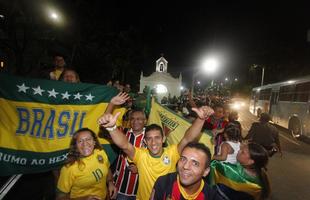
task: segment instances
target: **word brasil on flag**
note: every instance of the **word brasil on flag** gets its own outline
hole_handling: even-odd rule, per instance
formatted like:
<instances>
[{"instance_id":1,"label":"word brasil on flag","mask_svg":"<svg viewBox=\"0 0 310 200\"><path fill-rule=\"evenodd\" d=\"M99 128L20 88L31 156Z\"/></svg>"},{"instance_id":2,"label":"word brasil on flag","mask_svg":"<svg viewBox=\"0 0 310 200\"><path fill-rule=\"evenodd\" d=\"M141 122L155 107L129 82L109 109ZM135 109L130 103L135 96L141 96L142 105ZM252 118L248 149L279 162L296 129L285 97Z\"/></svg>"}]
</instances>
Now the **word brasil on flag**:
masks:
<instances>
[{"instance_id":1,"label":"word brasil on flag","mask_svg":"<svg viewBox=\"0 0 310 200\"><path fill-rule=\"evenodd\" d=\"M100 131L96 121L103 113L111 98L117 94L117 90L115 88L103 85L80 83L68 83L50 80L32 79L14 76L0 72L0 81L1 79L0 91L0 176L6 176L21 173L32 173L45 171L60 167L66 159L69 145L72 136L74 132L83 127L87 127L91 129L96 133ZM113 160L115 156L110 143L101 137L99 140L108 153L109 159ZM124 113L126 110L121 108L114 111Z\"/></svg>"}]
</instances>

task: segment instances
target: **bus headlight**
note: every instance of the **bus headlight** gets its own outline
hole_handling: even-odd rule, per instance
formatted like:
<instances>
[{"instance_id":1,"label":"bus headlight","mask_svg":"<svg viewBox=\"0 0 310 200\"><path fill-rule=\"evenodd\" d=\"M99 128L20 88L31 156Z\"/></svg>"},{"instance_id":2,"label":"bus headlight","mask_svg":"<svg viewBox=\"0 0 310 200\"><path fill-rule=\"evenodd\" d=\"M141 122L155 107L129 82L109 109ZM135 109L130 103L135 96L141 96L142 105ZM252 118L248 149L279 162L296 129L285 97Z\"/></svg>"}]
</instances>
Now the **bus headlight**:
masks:
<instances>
[{"instance_id":1,"label":"bus headlight","mask_svg":"<svg viewBox=\"0 0 310 200\"><path fill-rule=\"evenodd\" d=\"M237 110L241 108L241 105L240 104L236 102L237 103L233 103L231 107L233 107L231 108Z\"/></svg>"},{"instance_id":2,"label":"bus headlight","mask_svg":"<svg viewBox=\"0 0 310 200\"><path fill-rule=\"evenodd\" d=\"M233 102L235 103L231 104L231 108L237 110L245 106L245 103L243 102Z\"/></svg>"}]
</instances>

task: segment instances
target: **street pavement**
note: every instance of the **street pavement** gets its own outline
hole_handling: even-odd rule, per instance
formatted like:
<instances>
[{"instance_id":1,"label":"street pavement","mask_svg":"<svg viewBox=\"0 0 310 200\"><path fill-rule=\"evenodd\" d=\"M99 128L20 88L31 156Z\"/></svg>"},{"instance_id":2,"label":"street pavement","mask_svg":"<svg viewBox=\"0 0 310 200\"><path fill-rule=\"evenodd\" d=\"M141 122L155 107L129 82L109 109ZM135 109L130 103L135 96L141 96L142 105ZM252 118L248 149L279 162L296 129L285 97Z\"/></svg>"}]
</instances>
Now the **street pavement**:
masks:
<instances>
[{"instance_id":1,"label":"street pavement","mask_svg":"<svg viewBox=\"0 0 310 200\"><path fill-rule=\"evenodd\" d=\"M280 138L282 149L283 154L282 158L279 154L274 155L269 161L268 167L268 173L270 180L271 184L272 192L271 200L305 200L310 199L310 189L309 191L310 183L310 145L302 141L295 139L290 135L288 131L282 128L278 127L280 134ZM238 111L239 113L239 121L241 122L243 130L241 135L245 136L250 128L252 123L258 120L256 116L252 115L248 110L248 106L246 105Z\"/></svg>"}]
</instances>

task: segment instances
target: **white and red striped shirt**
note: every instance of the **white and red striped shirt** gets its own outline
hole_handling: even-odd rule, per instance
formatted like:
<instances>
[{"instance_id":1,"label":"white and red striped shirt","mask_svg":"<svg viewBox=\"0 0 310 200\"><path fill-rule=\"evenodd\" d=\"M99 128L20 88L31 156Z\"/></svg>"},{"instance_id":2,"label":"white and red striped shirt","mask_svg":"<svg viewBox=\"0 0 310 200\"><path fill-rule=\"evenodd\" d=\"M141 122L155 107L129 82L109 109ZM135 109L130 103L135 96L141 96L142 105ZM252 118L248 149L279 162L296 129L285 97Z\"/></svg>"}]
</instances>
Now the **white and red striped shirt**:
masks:
<instances>
[{"instance_id":1,"label":"white and red striped shirt","mask_svg":"<svg viewBox=\"0 0 310 200\"><path fill-rule=\"evenodd\" d=\"M138 174L135 174L131 172L128 168L129 164L130 164L127 159L127 157L125 153L121 151L118 157L117 162L116 169L114 173L114 180L119 193L129 196L135 196L137 192L138 186ZM129 142L136 147L146 147L143 141L144 137L145 129L138 135L134 135L134 134L131 129L126 132L126 138L127 136Z\"/></svg>"}]
</instances>

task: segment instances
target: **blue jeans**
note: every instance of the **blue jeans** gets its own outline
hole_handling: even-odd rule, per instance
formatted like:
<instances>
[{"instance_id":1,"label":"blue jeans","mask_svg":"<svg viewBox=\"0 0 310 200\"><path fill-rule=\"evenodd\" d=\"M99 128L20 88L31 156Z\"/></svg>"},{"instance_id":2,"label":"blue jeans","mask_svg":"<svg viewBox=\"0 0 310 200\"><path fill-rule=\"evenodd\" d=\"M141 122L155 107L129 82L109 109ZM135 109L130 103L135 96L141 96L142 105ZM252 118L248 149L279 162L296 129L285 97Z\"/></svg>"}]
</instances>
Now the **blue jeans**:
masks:
<instances>
[{"instance_id":1,"label":"blue jeans","mask_svg":"<svg viewBox=\"0 0 310 200\"><path fill-rule=\"evenodd\" d=\"M136 196L129 196L122 194L118 193L117 198L115 199L120 200L136 200Z\"/></svg>"}]
</instances>

